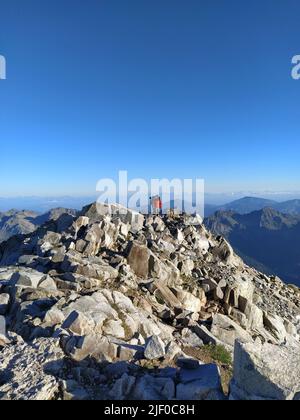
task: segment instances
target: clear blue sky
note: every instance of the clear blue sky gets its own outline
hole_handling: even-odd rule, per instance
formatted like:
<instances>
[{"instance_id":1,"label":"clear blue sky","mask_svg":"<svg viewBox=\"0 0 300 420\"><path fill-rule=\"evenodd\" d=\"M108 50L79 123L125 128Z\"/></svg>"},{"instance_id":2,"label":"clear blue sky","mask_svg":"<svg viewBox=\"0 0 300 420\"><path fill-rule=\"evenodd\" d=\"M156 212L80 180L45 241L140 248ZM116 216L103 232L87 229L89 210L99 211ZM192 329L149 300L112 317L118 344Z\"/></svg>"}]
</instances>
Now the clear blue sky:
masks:
<instances>
[{"instance_id":1,"label":"clear blue sky","mask_svg":"<svg viewBox=\"0 0 300 420\"><path fill-rule=\"evenodd\" d=\"M0 53L7 58L7 81L0 81L0 144L1 150L0 181L0 196L15 195L89 194L95 191L96 180L103 177L115 177L118 170L127 169L130 177L194 177L205 178L208 191L255 190L300 190L300 82L291 78L291 58L300 52L300 4L299 0L70 0L1 0L0 27Z\"/></svg>"}]
</instances>

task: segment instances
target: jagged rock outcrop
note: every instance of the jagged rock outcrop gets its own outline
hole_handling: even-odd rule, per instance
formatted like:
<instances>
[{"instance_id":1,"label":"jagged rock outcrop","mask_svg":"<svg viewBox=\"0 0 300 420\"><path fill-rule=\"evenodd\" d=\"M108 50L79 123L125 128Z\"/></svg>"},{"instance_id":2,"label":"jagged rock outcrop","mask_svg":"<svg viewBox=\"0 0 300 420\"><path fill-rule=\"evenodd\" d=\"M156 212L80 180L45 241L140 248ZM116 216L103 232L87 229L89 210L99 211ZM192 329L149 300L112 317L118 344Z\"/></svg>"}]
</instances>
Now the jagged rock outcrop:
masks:
<instances>
[{"instance_id":1,"label":"jagged rock outcrop","mask_svg":"<svg viewBox=\"0 0 300 420\"><path fill-rule=\"evenodd\" d=\"M298 288L285 285L277 278L269 277L247 266L235 254L227 241L208 232L199 217L185 215L170 217L146 216L114 206L112 215L110 206L94 204L85 208L78 217L68 214L47 222L31 234L14 237L0 245L0 359L14 370L19 386L14 395L12 378L5 374L1 376L0 387L2 398L13 399L131 399L225 399L220 383L220 373L217 366L202 366L201 360L189 359L185 352L185 347L200 348L205 344L222 345L233 355L236 339L246 346L253 346L257 339L275 346L299 343L300 295ZM30 375L24 371L24 379L18 364L24 362L19 352L32 359L31 364L40 363L40 368ZM60 356L60 369L49 370L42 362L46 350L55 358ZM234 378L231 396L237 398L244 395L233 390L241 385ZM152 363L158 370L146 375L143 366ZM119 367L111 379L114 366ZM54 392L49 392L49 384L53 385ZM256 394L263 397L263 392L258 389ZM15 345L16 336L22 345ZM50 347L45 350L45 339Z\"/></svg>"},{"instance_id":2,"label":"jagged rock outcrop","mask_svg":"<svg viewBox=\"0 0 300 420\"><path fill-rule=\"evenodd\" d=\"M243 344L237 341L235 349L234 376L231 385L231 389L230 398L234 400L300 400L300 346L276 346L268 343L262 344L258 342L251 344Z\"/></svg>"},{"instance_id":3,"label":"jagged rock outcrop","mask_svg":"<svg viewBox=\"0 0 300 420\"><path fill-rule=\"evenodd\" d=\"M40 215L37 213L30 211L22 211L12 210L7 212L1 213L0 211L0 243L7 240L11 237L16 235L20 235L29 234L33 232L40 226L48 222L57 220L63 215L68 216L66 215L75 216L77 211L62 208L58 208L50 211L44 214Z\"/></svg>"}]
</instances>

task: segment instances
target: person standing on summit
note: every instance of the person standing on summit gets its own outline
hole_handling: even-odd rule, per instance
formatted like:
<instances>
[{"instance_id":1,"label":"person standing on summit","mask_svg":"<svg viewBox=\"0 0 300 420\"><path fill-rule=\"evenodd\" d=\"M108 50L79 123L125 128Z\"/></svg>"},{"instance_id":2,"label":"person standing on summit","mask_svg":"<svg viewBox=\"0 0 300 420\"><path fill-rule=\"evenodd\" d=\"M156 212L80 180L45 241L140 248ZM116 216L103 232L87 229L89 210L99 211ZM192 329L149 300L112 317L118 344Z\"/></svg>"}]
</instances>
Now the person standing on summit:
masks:
<instances>
[{"instance_id":1,"label":"person standing on summit","mask_svg":"<svg viewBox=\"0 0 300 420\"><path fill-rule=\"evenodd\" d=\"M163 206L162 202L161 197L157 196L153 196L155 197L150 197L153 214L158 215L162 215L163 211Z\"/></svg>"}]
</instances>

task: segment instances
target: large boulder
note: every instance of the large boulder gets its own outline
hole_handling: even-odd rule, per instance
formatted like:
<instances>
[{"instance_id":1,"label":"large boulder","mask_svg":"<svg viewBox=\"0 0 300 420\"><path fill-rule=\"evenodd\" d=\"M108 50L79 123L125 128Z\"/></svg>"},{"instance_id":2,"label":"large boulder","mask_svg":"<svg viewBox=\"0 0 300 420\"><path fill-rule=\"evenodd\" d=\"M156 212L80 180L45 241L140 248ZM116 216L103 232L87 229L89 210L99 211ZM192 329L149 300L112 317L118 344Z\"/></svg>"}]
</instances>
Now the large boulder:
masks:
<instances>
[{"instance_id":1,"label":"large boulder","mask_svg":"<svg viewBox=\"0 0 300 420\"><path fill-rule=\"evenodd\" d=\"M181 304L182 308L188 311L195 313L199 313L206 302L205 294L203 292L202 298L203 299L201 299L186 291L177 289L176 292L176 296L179 301Z\"/></svg>"},{"instance_id":2,"label":"large boulder","mask_svg":"<svg viewBox=\"0 0 300 420\"><path fill-rule=\"evenodd\" d=\"M89 334L93 334L93 333L95 329L95 324L92 319L77 311L73 311L64 322L62 326L62 328L68 330L72 333L76 335L81 336ZM53 310L51 314L54 314Z\"/></svg>"},{"instance_id":3,"label":"large boulder","mask_svg":"<svg viewBox=\"0 0 300 420\"><path fill-rule=\"evenodd\" d=\"M0 295L0 315L5 315L7 311L10 299L10 295L5 293L1 294Z\"/></svg>"},{"instance_id":4,"label":"large boulder","mask_svg":"<svg viewBox=\"0 0 300 420\"><path fill-rule=\"evenodd\" d=\"M249 330L256 330L260 331L264 326L264 316L263 311L254 304L249 301L249 300L242 297L240 297L239 302L239 306L242 312L245 316L247 320L246 325Z\"/></svg>"},{"instance_id":5,"label":"large boulder","mask_svg":"<svg viewBox=\"0 0 300 420\"><path fill-rule=\"evenodd\" d=\"M131 245L130 250L128 254L127 260L133 272L140 278L147 279L149 275L149 261L151 253L149 249L145 246L134 241Z\"/></svg>"},{"instance_id":6,"label":"large boulder","mask_svg":"<svg viewBox=\"0 0 300 420\"><path fill-rule=\"evenodd\" d=\"M118 353L118 345L110 341L107 337L103 337L97 334L86 335L88 336L79 337L62 337L61 342L62 347L66 354L73 360L77 362L80 362L88 358L92 358L99 362L112 362L116 360Z\"/></svg>"},{"instance_id":7,"label":"large boulder","mask_svg":"<svg viewBox=\"0 0 300 420\"><path fill-rule=\"evenodd\" d=\"M182 303L175 295L170 289L168 286L161 284L162 283L158 280L154 282L154 286L158 289L155 292L155 297L166 304L169 308L173 309L176 308L180 308L182 307Z\"/></svg>"},{"instance_id":8,"label":"large boulder","mask_svg":"<svg viewBox=\"0 0 300 420\"><path fill-rule=\"evenodd\" d=\"M113 219L117 219L121 220L125 224L129 224L132 231L137 232L142 229L145 221L144 215L129 209L117 204L108 204L97 202L83 208L81 215L89 218L90 222L95 222L102 221L105 217L109 217Z\"/></svg>"},{"instance_id":9,"label":"large boulder","mask_svg":"<svg viewBox=\"0 0 300 420\"><path fill-rule=\"evenodd\" d=\"M15 272L11 278L11 284L17 287L22 288L37 288L39 284L41 281L45 276L44 274L39 272L32 269L23 268Z\"/></svg>"},{"instance_id":10,"label":"large boulder","mask_svg":"<svg viewBox=\"0 0 300 420\"><path fill-rule=\"evenodd\" d=\"M254 342L250 334L242 328L235 322L228 317L220 314L216 314L213 318L213 321L211 329L211 334L227 345L234 347L235 342L237 339L245 343L250 342Z\"/></svg>"},{"instance_id":11,"label":"large boulder","mask_svg":"<svg viewBox=\"0 0 300 420\"><path fill-rule=\"evenodd\" d=\"M152 253L149 260L149 276L154 279L159 279L160 282L169 286L169 287L173 287L177 285L182 283L180 276L180 272L176 265L171 261L164 259L162 259Z\"/></svg>"},{"instance_id":12,"label":"large boulder","mask_svg":"<svg viewBox=\"0 0 300 420\"><path fill-rule=\"evenodd\" d=\"M130 376L126 373L124 373L121 378L117 380L112 388L109 393L109 396L111 400L115 400L120 401L130 398L134 386L136 381L136 379L134 376Z\"/></svg>"},{"instance_id":13,"label":"large boulder","mask_svg":"<svg viewBox=\"0 0 300 420\"><path fill-rule=\"evenodd\" d=\"M82 227L84 227L88 226L89 222L90 221L88 217L84 216L80 216L73 224L73 228L75 231L75 238L77 238L78 233Z\"/></svg>"},{"instance_id":14,"label":"large boulder","mask_svg":"<svg viewBox=\"0 0 300 420\"><path fill-rule=\"evenodd\" d=\"M268 343L262 344L259 342L243 344L237 341L235 347L234 370L234 376L231 385L230 399L235 400L293 400L299 399L300 393L300 347L296 348L269 344Z\"/></svg>"},{"instance_id":15,"label":"large boulder","mask_svg":"<svg viewBox=\"0 0 300 420\"><path fill-rule=\"evenodd\" d=\"M130 397L136 400L141 400L145 401L152 400L173 400L175 396L175 384L172 378L164 377L154 377L147 374L139 378L133 391Z\"/></svg>"},{"instance_id":16,"label":"large boulder","mask_svg":"<svg viewBox=\"0 0 300 420\"><path fill-rule=\"evenodd\" d=\"M247 300L247 302L252 303L255 289L254 285L250 279L246 277L238 277L226 288L225 294L224 301L231 306L239 309L240 308L245 306L244 300Z\"/></svg>"},{"instance_id":17,"label":"large boulder","mask_svg":"<svg viewBox=\"0 0 300 420\"><path fill-rule=\"evenodd\" d=\"M2 346L6 345L9 341L6 334L6 320L4 316L0 316L0 346Z\"/></svg>"},{"instance_id":18,"label":"large boulder","mask_svg":"<svg viewBox=\"0 0 300 420\"><path fill-rule=\"evenodd\" d=\"M276 315L272 315L265 312L264 315L264 324L267 330L270 331L273 336L275 336L276 340L278 340L279 343L283 343L286 337L287 332L283 321L280 317Z\"/></svg>"},{"instance_id":19,"label":"large boulder","mask_svg":"<svg viewBox=\"0 0 300 420\"><path fill-rule=\"evenodd\" d=\"M191 369L182 369L180 373L180 382L177 386L177 390L176 397L179 400L184 400L188 401L195 400L220 400L225 398L222 392L221 381L219 369L216 365L210 364L212 365L204 365L197 367L197 369L189 370Z\"/></svg>"},{"instance_id":20,"label":"large boulder","mask_svg":"<svg viewBox=\"0 0 300 420\"><path fill-rule=\"evenodd\" d=\"M147 341L145 347L144 354L146 359L150 360L159 359L165 356L166 353L165 346L164 342L157 336L151 336Z\"/></svg>"},{"instance_id":21,"label":"large boulder","mask_svg":"<svg viewBox=\"0 0 300 420\"><path fill-rule=\"evenodd\" d=\"M223 238L221 238L218 243L212 250L212 254L219 259L224 262L230 265L238 266L240 263L240 259L236 255L233 250L233 249L229 243Z\"/></svg>"}]
</instances>

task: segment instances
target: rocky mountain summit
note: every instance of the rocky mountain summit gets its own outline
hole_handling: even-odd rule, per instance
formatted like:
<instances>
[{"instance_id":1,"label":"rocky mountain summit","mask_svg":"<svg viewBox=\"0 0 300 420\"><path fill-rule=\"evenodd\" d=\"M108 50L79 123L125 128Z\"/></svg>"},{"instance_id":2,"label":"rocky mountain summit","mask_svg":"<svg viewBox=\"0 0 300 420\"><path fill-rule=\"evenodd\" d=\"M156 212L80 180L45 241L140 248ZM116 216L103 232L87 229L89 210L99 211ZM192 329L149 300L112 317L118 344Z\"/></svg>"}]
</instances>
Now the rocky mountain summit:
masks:
<instances>
[{"instance_id":1,"label":"rocky mountain summit","mask_svg":"<svg viewBox=\"0 0 300 420\"><path fill-rule=\"evenodd\" d=\"M91 399L112 400L149 400L300 399L300 289L285 285L279 278L269 277L249 267L236 255L225 238L213 236L204 226L200 216L145 216L116 206L110 206L93 204L84 208L79 216L65 213L53 220L48 221L32 233L12 237L0 245L0 400L87 400ZM208 347L223 349L234 358L234 371L228 394L222 386L219 366L188 355L190 349L200 349Z\"/></svg>"}]
</instances>

